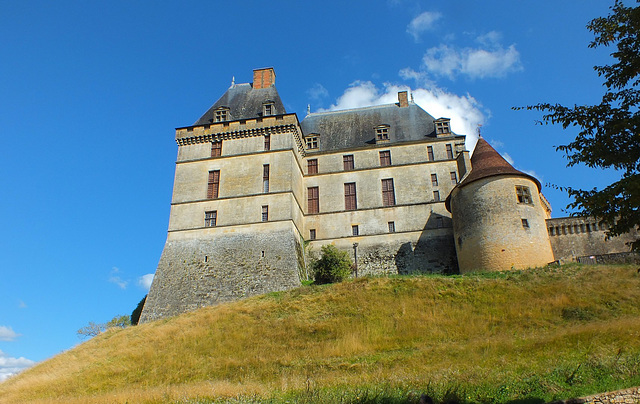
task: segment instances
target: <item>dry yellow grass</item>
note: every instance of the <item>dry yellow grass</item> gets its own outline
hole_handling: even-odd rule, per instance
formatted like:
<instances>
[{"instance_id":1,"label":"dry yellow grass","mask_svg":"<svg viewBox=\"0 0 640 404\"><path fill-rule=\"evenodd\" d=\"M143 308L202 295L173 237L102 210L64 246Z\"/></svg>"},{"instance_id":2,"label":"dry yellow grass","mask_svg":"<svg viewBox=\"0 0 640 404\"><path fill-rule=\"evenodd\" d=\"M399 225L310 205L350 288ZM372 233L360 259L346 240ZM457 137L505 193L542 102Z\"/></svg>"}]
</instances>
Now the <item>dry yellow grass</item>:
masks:
<instances>
[{"instance_id":1,"label":"dry yellow grass","mask_svg":"<svg viewBox=\"0 0 640 404\"><path fill-rule=\"evenodd\" d=\"M290 292L268 294L240 302L207 308L169 319L120 330L112 330L34 367L0 385L0 402L69 403L181 402L188 399L245 396L265 397L308 388L333 388L379 384L415 386L430 383L499 384L507 380L598 359L606 362L622 355L640 355L640 279L635 268L627 266L550 268L507 274L449 277L437 276L390 278L365 278L336 285L304 287Z\"/></svg>"}]
</instances>

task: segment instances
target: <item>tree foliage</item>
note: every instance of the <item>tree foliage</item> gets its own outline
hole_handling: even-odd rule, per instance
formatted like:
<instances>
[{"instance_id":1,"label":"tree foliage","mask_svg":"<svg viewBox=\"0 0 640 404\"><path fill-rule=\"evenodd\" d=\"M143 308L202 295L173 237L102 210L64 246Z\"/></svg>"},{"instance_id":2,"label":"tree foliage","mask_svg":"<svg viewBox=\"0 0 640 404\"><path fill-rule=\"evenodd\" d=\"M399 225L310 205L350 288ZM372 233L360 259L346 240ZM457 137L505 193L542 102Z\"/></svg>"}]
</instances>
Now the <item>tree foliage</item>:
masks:
<instances>
[{"instance_id":1,"label":"tree foliage","mask_svg":"<svg viewBox=\"0 0 640 404\"><path fill-rule=\"evenodd\" d=\"M560 124L564 129L577 127L579 131L572 143L555 148L565 154L569 166L581 164L594 168L612 168L620 172L620 179L600 190L595 188L588 190L564 188L573 200L568 207L580 215L591 216L610 225L608 236L617 236L640 226L640 78L640 6L628 7L620 0L616 0L609 15L592 20L586 27L596 36L588 47L611 47L614 64L593 67L598 75L603 78L605 91L600 103L595 105L576 105L569 107L557 104L543 103L526 107L526 109L545 112L541 121L547 124ZM633 250L640 250L640 239L633 243Z\"/></svg>"},{"instance_id":2,"label":"tree foliage","mask_svg":"<svg viewBox=\"0 0 640 404\"><path fill-rule=\"evenodd\" d=\"M129 316L125 315L119 315L121 316L116 316L107 323L98 323L90 322L87 326L80 328L77 332L78 337L82 339L95 337L96 336L110 328L118 327L119 328L125 328L131 324Z\"/></svg>"},{"instance_id":3,"label":"tree foliage","mask_svg":"<svg viewBox=\"0 0 640 404\"><path fill-rule=\"evenodd\" d=\"M130 317L130 321L131 325L136 325L140 322L139 321L144 305L146 301L147 295L145 295L143 299L139 302L137 306L133 311Z\"/></svg>"},{"instance_id":4,"label":"tree foliage","mask_svg":"<svg viewBox=\"0 0 640 404\"><path fill-rule=\"evenodd\" d=\"M321 248L322 255L321 258L313 263L313 268L315 283L320 284L333 283L342 281L350 275L351 271L351 260L347 252L338 250L334 245L326 245Z\"/></svg>"}]
</instances>

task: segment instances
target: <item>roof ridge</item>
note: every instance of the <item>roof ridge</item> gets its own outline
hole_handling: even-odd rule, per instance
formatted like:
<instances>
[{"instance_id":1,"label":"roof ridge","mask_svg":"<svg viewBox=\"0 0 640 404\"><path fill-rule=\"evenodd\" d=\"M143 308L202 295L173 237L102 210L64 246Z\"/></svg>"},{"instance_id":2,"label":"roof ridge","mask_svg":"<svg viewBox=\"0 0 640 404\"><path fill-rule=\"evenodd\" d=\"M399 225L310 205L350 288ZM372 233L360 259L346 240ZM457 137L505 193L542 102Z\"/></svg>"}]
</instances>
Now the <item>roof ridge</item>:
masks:
<instances>
[{"instance_id":1,"label":"roof ridge","mask_svg":"<svg viewBox=\"0 0 640 404\"><path fill-rule=\"evenodd\" d=\"M360 111L368 109L373 109L378 108L395 106L399 108L397 103L390 103L388 104L384 104L374 105L363 107L350 108L338 110L333 110L317 112L313 112L307 115L307 116L327 114L336 113L356 111Z\"/></svg>"}]
</instances>

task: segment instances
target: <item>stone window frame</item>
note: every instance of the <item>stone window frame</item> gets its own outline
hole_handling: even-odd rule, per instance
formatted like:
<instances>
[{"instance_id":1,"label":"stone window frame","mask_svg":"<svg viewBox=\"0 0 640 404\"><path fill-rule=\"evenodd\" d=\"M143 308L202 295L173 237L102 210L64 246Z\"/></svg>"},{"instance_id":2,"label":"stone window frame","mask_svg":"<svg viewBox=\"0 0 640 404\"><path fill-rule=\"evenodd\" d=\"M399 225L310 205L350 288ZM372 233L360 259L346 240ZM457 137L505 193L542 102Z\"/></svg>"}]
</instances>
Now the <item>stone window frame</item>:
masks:
<instances>
[{"instance_id":1,"label":"stone window frame","mask_svg":"<svg viewBox=\"0 0 640 404\"><path fill-rule=\"evenodd\" d=\"M390 150L379 151L380 165L380 166L384 167L385 166L390 166L392 165L391 160Z\"/></svg>"},{"instance_id":2,"label":"stone window frame","mask_svg":"<svg viewBox=\"0 0 640 404\"><path fill-rule=\"evenodd\" d=\"M309 232L309 239L311 240L315 240L317 235L316 233L316 229L310 229Z\"/></svg>"},{"instance_id":3,"label":"stone window frame","mask_svg":"<svg viewBox=\"0 0 640 404\"><path fill-rule=\"evenodd\" d=\"M528 220L529 219L523 218L521 218L521 222L524 229L529 229L530 227Z\"/></svg>"},{"instance_id":4,"label":"stone window frame","mask_svg":"<svg viewBox=\"0 0 640 404\"><path fill-rule=\"evenodd\" d=\"M343 170L346 171L351 171L355 169L354 157L353 153L349 155L343 155Z\"/></svg>"},{"instance_id":5,"label":"stone window frame","mask_svg":"<svg viewBox=\"0 0 640 404\"><path fill-rule=\"evenodd\" d=\"M351 225L352 231L351 235L354 236L358 236L360 235L359 230L359 225L355 224L357 225Z\"/></svg>"},{"instance_id":6,"label":"stone window frame","mask_svg":"<svg viewBox=\"0 0 640 404\"><path fill-rule=\"evenodd\" d=\"M447 134L451 133L450 126L450 119L444 118L440 118L435 121L436 134Z\"/></svg>"},{"instance_id":7,"label":"stone window frame","mask_svg":"<svg viewBox=\"0 0 640 404\"><path fill-rule=\"evenodd\" d=\"M517 200L519 204L524 204L533 205L533 201L530 189L528 186L520 185L516 185L515 187Z\"/></svg>"},{"instance_id":8,"label":"stone window frame","mask_svg":"<svg viewBox=\"0 0 640 404\"><path fill-rule=\"evenodd\" d=\"M436 173L432 173L431 176L431 185L434 186L438 186L438 178Z\"/></svg>"},{"instance_id":9,"label":"stone window frame","mask_svg":"<svg viewBox=\"0 0 640 404\"><path fill-rule=\"evenodd\" d=\"M310 134L309 136L305 137L305 141L306 147L307 150L311 150L318 149L319 147L319 135L315 134Z\"/></svg>"},{"instance_id":10,"label":"stone window frame","mask_svg":"<svg viewBox=\"0 0 640 404\"><path fill-rule=\"evenodd\" d=\"M229 120L230 112L229 114L230 110L228 107L218 107L214 112L214 116L213 121L216 122L224 122Z\"/></svg>"},{"instance_id":11,"label":"stone window frame","mask_svg":"<svg viewBox=\"0 0 640 404\"><path fill-rule=\"evenodd\" d=\"M309 175L314 174L318 174L318 160L316 159L311 159L307 160L307 174Z\"/></svg>"},{"instance_id":12,"label":"stone window frame","mask_svg":"<svg viewBox=\"0 0 640 404\"><path fill-rule=\"evenodd\" d=\"M217 199L219 196L220 172L220 170L212 170L208 172L207 196L207 199Z\"/></svg>"},{"instance_id":13,"label":"stone window frame","mask_svg":"<svg viewBox=\"0 0 640 404\"><path fill-rule=\"evenodd\" d=\"M216 227L217 223L217 210L213 210L215 211L205 211L205 219L204 226L207 227Z\"/></svg>"},{"instance_id":14,"label":"stone window frame","mask_svg":"<svg viewBox=\"0 0 640 404\"><path fill-rule=\"evenodd\" d=\"M222 155L222 140L218 140L211 143L211 157L221 157Z\"/></svg>"},{"instance_id":15,"label":"stone window frame","mask_svg":"<svg viewBox=\"0 0 640 404\"><path fill-rule=\"evenodd\" d=\"M447 157L448 159L452 159L454 158L453 147L451 144L446 144L446 149Z\"/></svg>"},{"instance_id":16,"label":"stone window frame","mask_svg":"<svg viewBox=\"0 0 640 404\"><path fill-rule=\"evenodd\" d=\"M434 190L433 193L433 199L435 202L439 202L441 201L440 196L440 194L438 190Z\"/></svg>"},{"instance_id":17,"label":"stone window frame","mask_svg":"<svg viewBox=\"0 0 640 404\"><path fill-rule=\"evenodd\" d=\"M268 222L269 218L268 209L268 205L263 205L262 208L261 217L261 221L264 222Z\"/></svg>"},{"instance_id":18,"label":"stone window frame","mask_svg":"<svg viewBox=\"0 0 640 404\"><path fill-rule=\"evenodd\" d=\"M456 184L458 183L457 174L455 171L451 171L453 172L450 172L450 176L451 182L452 184Z\"/></svg>"},{"instance_id":19,"label":"stone window frame","mask_svg":"<svg viewBox=\"0 0 640 404\"><path fill-rule=\"evenodd\" d=\"M394 184L393 178L390 178L381 180L382 186L382 202L383 206L395 206L396 204Z\"/></svg>"},{"instance_id":20,"label":"stone window frame","mask_svg":"<svg viewBox=\"0 0 640 404\"><path fill-rule=\"evenodd\" d=\"M319 186L313 187L307 187L307 210L309 214L315 214L319 213Z\"/></svg>"},{"instance_id":21,"label":"stone window frame","mask_svg":"<svg viewBox=\"0 0 640 404\"><path fill-rule=\"evenodd\" d=\"M264 151L270 151L271 149L271 141L270 143L271 138L269 134L265 134L267 135L264 135Z\"/></svg>"},{"instance_id":22,"label":"stone window frame","mask_svg":"<svg viewBox=\"0 0 640 404\"><path fill-rule=\"evenodd\" d=\"M271 116L276 114L275 102L271 101L270 101L263 103L263 116Z\"/></svg>"},{"instance_id":23,"label":"stone window frame","mask_svg":"<svg viewBox=\"0 0 640 404\"><path fill-rule=\"evenodd\" d=\"M394 233L396 232L395 223L394 221L389 221L388 224L388 229L389 233Z\"/></svg>"},{"instance_id":24,"label":"stone window frame","mask_svg":"<svg viewBox=\"0 0 640 404\"><path fill-rule=\"evenodd\" d=\"M351 182L349 183L344 183L345 211L357 210L357 197L356 182Z\"/></svg>"},{"instance_id":25,"label":"stone window frame","mask_svg":"<svg viewBox=\"0 0 640 404\"><path fill-rule=\"evenodd\" d=\"M433 146L427 146L427 155L428 161L435 161L434 155Z\"/></svg>"},{"instance_id":26,"label":"stone window frame","mask_svg":"<svg viewBox=\"0 0 640 404\"><path fill-rule=\"evenodd\" d=\"M389 141L389 139L390 125L382 124L384 125L379 125L375 127L375 136L376 142L384 142Z\"/></svg>"},{"instance_id":27,"label":"stone window frame","mask_svg":"<svg viewBox=\"0 0 640 404\"><path fill-rule=\"evenodd\" d=\"M269 182L270 172L270 168L269 164L263 164L263 178L262 176L263 182L263 193L269 193L269 188L270 186Z\"/></svg>"}]
</instances>

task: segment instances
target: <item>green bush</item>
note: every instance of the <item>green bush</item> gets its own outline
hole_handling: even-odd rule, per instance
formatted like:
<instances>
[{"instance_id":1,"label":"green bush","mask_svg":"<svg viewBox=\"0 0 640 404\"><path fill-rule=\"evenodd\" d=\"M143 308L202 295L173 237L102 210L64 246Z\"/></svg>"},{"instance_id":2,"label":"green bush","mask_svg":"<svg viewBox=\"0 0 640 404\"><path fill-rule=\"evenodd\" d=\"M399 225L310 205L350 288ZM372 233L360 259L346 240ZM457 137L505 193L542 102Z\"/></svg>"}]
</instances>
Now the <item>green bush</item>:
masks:
<instances>
[{"instance_id":1,"label":"green bush","mask_svg":"<svg viewBox=\"0 0 640 404\"><path fill-rule=\"evenodd\" d=\"M316 284L322 284L340 282L347 278L351 272L351 260L347 252L338 250L334 245L326 245L321 248L322 254L321 258L313 263L313 271Z\"/></svg>"},{"instance_id":2,"label":"green bush","mask_svg":"<svg viewBox=\"0 0 640 404\"><path fill-rule=\"evenodd\" d=\"M143 299L139 302L137 306L133 311L130 317L130 321L131 325L136 325L140 322L139 321L144 305L146 301L147 295L145 295Z\"/></svg>"}]
</instances>

